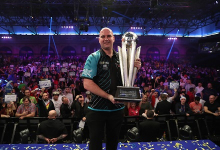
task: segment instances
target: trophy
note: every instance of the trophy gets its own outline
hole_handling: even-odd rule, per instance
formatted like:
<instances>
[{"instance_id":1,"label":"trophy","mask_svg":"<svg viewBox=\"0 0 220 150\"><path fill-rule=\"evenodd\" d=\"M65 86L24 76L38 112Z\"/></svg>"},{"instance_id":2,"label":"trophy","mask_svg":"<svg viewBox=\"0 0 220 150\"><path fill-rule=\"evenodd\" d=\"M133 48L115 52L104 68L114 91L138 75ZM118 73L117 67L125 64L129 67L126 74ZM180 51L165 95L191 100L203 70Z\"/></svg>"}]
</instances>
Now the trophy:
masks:
<instances>
[{"instance_id":1,"label":"trophy","mask_svg":"<svg viewBox=\"0 0 220 150\"><path fill-rule=\"evenodd\" d=\"M131 101L141 101L140 90L139 92L139 87L133 87L135 79L137 72L138 71L136 67L134 67L134 61L139 58L140 54L141 47L139 47L136 49L137 40L138 38L136 34L132 32L126 32L122 37L122 48L119 46L118 45L119 61L120 65L122 82L123 86L117 86L117 92L116 90L115 100L118 101L126 101L124 102Z\"/></svg>"}]
</instances>

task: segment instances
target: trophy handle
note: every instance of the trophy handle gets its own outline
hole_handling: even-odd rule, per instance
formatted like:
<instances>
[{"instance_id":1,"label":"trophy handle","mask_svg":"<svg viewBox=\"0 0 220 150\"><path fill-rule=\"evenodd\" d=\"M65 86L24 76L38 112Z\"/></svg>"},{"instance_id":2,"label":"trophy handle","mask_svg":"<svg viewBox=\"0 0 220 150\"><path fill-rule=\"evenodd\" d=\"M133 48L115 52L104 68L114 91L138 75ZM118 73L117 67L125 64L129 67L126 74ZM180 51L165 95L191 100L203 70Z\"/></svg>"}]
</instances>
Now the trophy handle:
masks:
<instances>
[{"instance_id":1,"label":"trophy handle","mask_svg":"<svg viewBox=\"0 0 220 150\"><path fill-rule=\"evenodd\" d=\"M134 41L132 41L132 47L131 52L129 56L129 62L130 62L129 66L130 64L129 69L129 80L128 78L129 85L127 86L131 87L132 85L133 72L134 68L135 55L136 49L136 42Z\"/></svg>"},{"instance_id":2,"label":"trophy handle","mask_svg":"<svg viewBox=\"0 0 220 150\"><path fill-rule=\"evenodd\" d=\"M126 42L122 42L122 52L121 50L122 54L122 58L121 56L122 60L123 70L124 82L125 86L128 86L128 76L127 61L126 46Z\"/></svg>"},{"instance_id":3,"label":"trophy handle","mask_svg":"<svg viewBox=\"0 0 220 150\"><path fill-rule=\"evenodd\" d=\"M140 55L141 46L139 46L136 51L135 58L136 59L134 60L139 59ZM136 67L134 69L132 81L132 87L134 84L134 80L135 82L136 75L138 71Z\"/></svg>"},{"instance_id":4,"label":"trophy handle","mask_svg":"<svg viewBox=\"0 0 220 150\"><path fill-rule=\"evenodd\" d=\"M123 62L122 55L122 49L119 45L118 47L119 57L120 68L122 81L123 87L125 83L124 82L124 78L123 69L123 65L121 64L123 64L122 60Z\"/></svg>"}]
</instances>

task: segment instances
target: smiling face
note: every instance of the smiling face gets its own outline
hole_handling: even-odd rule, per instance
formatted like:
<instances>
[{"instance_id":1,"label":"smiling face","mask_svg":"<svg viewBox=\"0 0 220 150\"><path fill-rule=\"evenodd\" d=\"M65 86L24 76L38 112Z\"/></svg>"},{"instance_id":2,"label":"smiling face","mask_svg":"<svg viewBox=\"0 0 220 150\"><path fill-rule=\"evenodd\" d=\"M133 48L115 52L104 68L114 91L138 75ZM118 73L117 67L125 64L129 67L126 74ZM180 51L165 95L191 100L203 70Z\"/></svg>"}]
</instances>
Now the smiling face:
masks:
<instances>
[{"instance_id":1,"label":"smiling face","mask_svg":"<svg viewBox=\"0 0 220 150\"><path fill-rule=\"evenodd\" d=\"M105 50L112 50L113 48L113 44L115 40L115 36L114 38L112 31L110 29L106 28L105 28L101 30L99 36L99 42L101 46L102 49Z\"/></svg>"}]
</instances>

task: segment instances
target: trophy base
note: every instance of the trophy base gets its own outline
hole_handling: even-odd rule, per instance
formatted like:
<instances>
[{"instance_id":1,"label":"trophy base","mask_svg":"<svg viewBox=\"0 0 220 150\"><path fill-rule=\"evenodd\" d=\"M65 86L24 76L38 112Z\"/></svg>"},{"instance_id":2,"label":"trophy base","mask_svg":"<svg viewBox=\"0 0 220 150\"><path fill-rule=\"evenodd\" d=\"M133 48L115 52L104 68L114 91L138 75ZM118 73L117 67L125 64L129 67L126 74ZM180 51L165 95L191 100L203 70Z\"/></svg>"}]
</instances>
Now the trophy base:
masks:
<instances>
[{"instance_id":1,"label":"trophy base","mask_svg":"<svg viewBox=\"0 0 220 150\"><path fill-rule=\"evenodd\" d=\"M139 102L141 101L140 90L139 92L139 87L129 87L117 86L117 89L115 97L114 96L115 101L126 102Z\"/></svg>"}]
</instances>

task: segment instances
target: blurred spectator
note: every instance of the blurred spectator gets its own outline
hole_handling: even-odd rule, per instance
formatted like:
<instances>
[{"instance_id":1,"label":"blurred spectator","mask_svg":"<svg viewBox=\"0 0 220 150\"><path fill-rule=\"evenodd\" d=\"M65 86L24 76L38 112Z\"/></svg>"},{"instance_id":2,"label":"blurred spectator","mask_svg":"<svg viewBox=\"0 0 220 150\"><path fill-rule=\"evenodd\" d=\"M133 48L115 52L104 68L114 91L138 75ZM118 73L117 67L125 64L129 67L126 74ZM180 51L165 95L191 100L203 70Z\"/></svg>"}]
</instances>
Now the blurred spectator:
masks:
<instances>
[{"instance_id":1,"label":"blurred spectator","mask_svg":"<svg viewBox=\"0 0 220 150\"><path fill-rule=\"evenodd\" d=\"M39 116L42 117L47 117L50 110L55 110L54 104L53 104L52 100L49 99L48 94L49 93L44 93L45 89L46 88L42 88L41 91L40 95L38 99L39 111Z\"/></svg>"},{"instance_id":2,"label":"blurred spectator","mask_svg":"<svg viewBox=\"0 0 220 150\"><path fill-rule=\"evenodd\" d=\"M160 94L160 96L162 101L158 102L157 107L156 105L155 113L159 115L170 114L171 108L171 103L167 101L167 98L168 94L167 93L164 93Z\"/></svg>"},{"instance_id":3,"label":"blurred spectator","mask_svg":"<svg viewBox=\"0 0 220 150\"><path fill-rule=\"evenodd\" d=\"M199 82L197 87L195 89L195 94L199 94L197 93L201 94L202 90L203 92L204 87L203 87L201 82Z\"/></svg>"},{"instance_id":4,"label":"blurred spectator","mask_svg":"<svg viewBox=\"0 0 220 150\"><path fill-rule=\"evenodd\" d=\"M216 100L218 98L217 91L214 89L213 88L211 83L208 83L207 87L202 90L201 94L201 98L207 102L209 101L209 97L210 95L214 95Z\"/></svg>"},{"instance_id":5,"label":"blurred spectator","mask_svg":"<svg viewBox=\"0 0 220 150\"><path fill-rule=\"evenodd\" d=\"M195 85L193 83L192 85L191 79L187 79L187 81L185 85L186 93L191 89L189 88L191 88L195 89Z\"/></svg>"},{"instance_id":6,"label":"blurred spectator","mask_svg":"<svg viewBox=\"0 0 220 150\"><path fill-rule=\"evenodd\" d=\"M180 103L177 103L176 106L176 114L186 114L184 115L189 116L192 112L190 108L188 103L186 103L186 97L182 96L180 99Z\"/></svg>"},{"instance_id":7,"label":"blurred spectator","mask_svg":"<svg viewBox=\"0 0 220 150\"><path fill-rule=\"evenodd\" d=\"M71 92L69 87L65 87L65 91L64 95L68 98L70 102L69 105L71 106L73 102L73 94Z\"/></svg>"},{"instance_id":8,"label":"blurred spectator","mask_svg":"<svg viewBox=\"0 0 220 150\"><path fill-rule=\"evenodd\" d=\"M25 92L26 86L25 84L20 84L18 87L20 91L19 92L17 96L18 96L18 97L19 103L21 99L25 96Z\"/></svg>"},{"instance_id":9,"label":"blurred spectator","mask_svg":"<svg viewBox=\"0 0 220 150\"><path fill-rule=\"evenodd\" d=\"M190 88L188 92L187 93L188 97L189 95L189 99L188 104L189 104L194 101L195 97L195 95L194 88Z\"/></svg>"},{"instance_id":10,"label":"blurred spectator","mask_svg":"<svg viewBox=\"0 0 220 150\"><path fill-rule=\"evenodd\" d=\"M91 102L91 92L90 91L86 91L85 103L87 103Z\"/></svg>"},{"instance_id":11,"label":"blurred spectator","mask_svg":"<svg viewBox=\"0 0 220 150\"><path fill-rule=\"evenodd\" d=\"M25 92L25 96L29 98L32 103L37 104L36 98L34 96L30 96L30 94L31 94L29 89L26 89ZM20 104L24 103L23 102L23 97L20 101Z\"/></svg>"},{"instance_id":12,"label":"blurred spectator","mask_svg":"<svg viewBox=\"0 0 220 150\"><path fill-rule=\"evenodd\" d=\"M202 106L202 105L203 104L199 103L200 99L200 97L195 97L194 100L194 102L191 102L189 105L191 109L194 114L201 114L203 109Z\"/></svg>"},{"instance_id":13,"label":"blurred spectator","mask_svg":"<svg viewBox=\"0 0 220 150\"><path fill-rule=\"evenodd\" d=\"M16 108L14 105L14 102L7 102L4 108L0 110L1 117L8 117L6 118L10 117L14 117L15 116Z\"/></svg>"},{"instance_id":14,"label":"blurred spectator","mask_svg":"<svg viewBox=\"0 0 220 150\"><path fill-rule=\"evenodd\" d=\"M21 119L28 117L33 117L35 116L36 108L35 104L31 103L30 99L28 98L30 97L24 97L23 100L23 104L21 104L18 108L16 113L15 116L20 118Z\"/></svg>"},{"instance_id":15,"label":"blurred spectator","mask_svg":"<svg viewBox=\"0 0 220 150\"><path fill-rule=\"evenodd\" d=\"M139 115L143 115L141 114L145 113L145 110L153 110L153 108L148 100L148 96L144 94L142 97L142 99L140 103L139 104L140 110L139 111Z\"/></svg>"},{"instance_id":16,"label":"blurred spectator","mask_svg":"<svg viewBox=\"0 0 220 150\"><path fill-rule=\"evenodd\" d=\"M59 92L58 91L54 91L53 93L52 102L53 102L58 118L60 115L60 108L62 104L62 101L58 99L59 95Z\"/></svg>"},{"instance_id":17,"label":"blurred spectator","mask_svg":"<svg viewBox=\"0 0 220 150\"><path fill-rule=\"evenodd\" d=\"M152 89L150 95L149 94L149 99L151 102L152 107L155 109L157 105L157 103L161 100L159 99L160 93L160 92L161 91L157 90Z\"/></svg>"},{"instance_id":18,"label":"blurred spectator","mask_svg":"<svg viewBox=\"0 0 220 150\"><path fill-rule=\"evenodd\" d=\"M60 113L62 118L67 118L72 117L73 113L71 112L71 108L69 106L69 101L67 97L63 96L62 99L62 103L60 109Z\"/></svg>"},{"instance_id":19,"label":"blurred spectator","mask_svg":"<svg viewBox=\"0 0 220 150\"><path fill-rule=\"evenodd\" d=\"M75 111L74 112L74 118L75 118L85 121L86 119L86 117L85 117L88 110L87 111L88 107L87 103L85 103L83 95L77 95L76 98L71 107L71 110Z\"/></svg>"},{"instance_id":20,"label":"blurred spectator","mask_svg":"<svg viewBox=\"0 0 220 150\"><path fill-rule=\"evenodd\" d=\"M128 107L128 115L131 116L139 116L139 113L140 109L139 104L138 106L136 102L128 102L127 109Z\"/></svg>"},{"instance_id":21,"label":"blurred spectator","mask_svg":"<svg viewBox=\"0 0 220 150\"><path fill-rule=\"evenodd\" d=\"M220 114L220 104L214 100L216 100L216 99L214 95L210 95L209 97L209 101L206 101L204 105L204 112L208 114L213 114L211 115L219 116Z\"/></svg>"}]
</instances>

